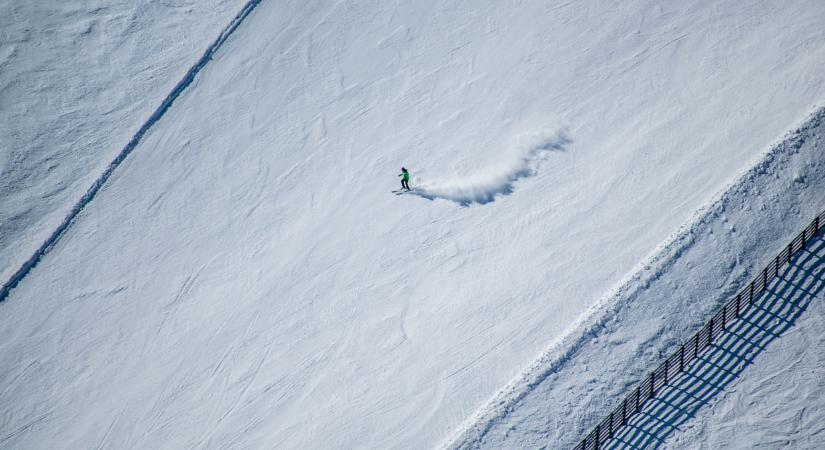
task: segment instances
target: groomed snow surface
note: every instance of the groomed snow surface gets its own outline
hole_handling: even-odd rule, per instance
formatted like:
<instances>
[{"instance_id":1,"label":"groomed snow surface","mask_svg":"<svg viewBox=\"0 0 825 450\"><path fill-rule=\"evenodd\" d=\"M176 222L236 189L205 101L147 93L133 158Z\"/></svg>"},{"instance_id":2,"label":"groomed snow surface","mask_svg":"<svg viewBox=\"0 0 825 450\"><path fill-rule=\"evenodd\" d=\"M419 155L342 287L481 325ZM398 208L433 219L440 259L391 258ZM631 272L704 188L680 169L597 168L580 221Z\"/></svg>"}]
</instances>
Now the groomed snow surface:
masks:
<instances>
[{"instance_id":1,"label":"groomed snow surface","mask_svg":"<svg viewBox=\"0 0 825 450\"><path fill-rule=\"evenodd\" d=\"M825 138L825 108L821 110L779 145L684 228L615 293L593 309L578 331L549 351L499 395L481 417L474 417L452 447L478 448L527 447L572 448L654 368L698 331L717 310L746 286L821 209L825 179ZM717 345L693 367L643 410L643 414L630 422L631 428L620 434L610 448L753 448L760 447L821 448L825 443L823 415L821 392L825 386L825 379L819 375L825 366L815 336L825 336L825 324L817 312L825 299L825 251L822 237L799 255L741 322L717 340ZM751 383L755 375L758 386L740 393L740 383ZM715 417L721 407L725 418ZM778 339L786 333L796 337Z\"/></svg>"},{"instance_id":2,"label":"groomed snow surface","mask_svg":"<svg viewBox=\"0 0 825 450\"><path fill-rule=\"evenodd\" d=\"M825 239L820 234L793 263L746 314L717 337L715 346L684 376L661 391L657 399L645 406L641 415L631 421L629 427L618 435L613 445L604 448L654 448L670 435L674 438L666 446L680 448L821 448L825 443L825 425L822 420L824 382L821 373L825 361L820 350L824 340L822 320L825 280Z\"/></svg>"},{"instance_id":3,"label":"groomed snow surface","mask_svg":"<svg viewBox=\"0 0 825 450\"><path fill-rule=\"evenodd\" d=\"M242 6L241 0L210 0L197 2L95 1L12 1L0 2L0 281L5 282L49 235L157 105Z\"/></svg>"},{"instance_id":4,"label":"groomed snow surface","mask_svg":"<svg viewBox=\"0 0 825 450\"><path fill-rule=\"evenodd\" d=\"M0 306L0 448L423 448L439 446L556 447L574 444L648 369L697 327L822 206L823 188L820 106L825 93L825 5L817 1L748 4L689 1L670 4L638 0L609 5L596 0L558 4L543 2L261 2L127 158L60 240ZM0 84L1 117L0 270L10 275L27 259L241 7L239 2L116 5L66 1L63 16L45 7L5 5ZM689 433L664 436L669 446L724 441L737 422L757 423L760 412L721 394L681 427ZM772 353L769 346L732 386L738 393L760 392L788 402L790 391L765 374L763 384L743 381ZM416 195L393 195L401 165L411 168ZM811 342L795 330L816 322L802 314L786 346ZM821 442L789 430L784 439L803 447ZM785 134L810 118L801 141ZM49 45L34 45L44 29L55 30ZM42 82L50 64L67 66Z\"/></svg>"}]
</instances>

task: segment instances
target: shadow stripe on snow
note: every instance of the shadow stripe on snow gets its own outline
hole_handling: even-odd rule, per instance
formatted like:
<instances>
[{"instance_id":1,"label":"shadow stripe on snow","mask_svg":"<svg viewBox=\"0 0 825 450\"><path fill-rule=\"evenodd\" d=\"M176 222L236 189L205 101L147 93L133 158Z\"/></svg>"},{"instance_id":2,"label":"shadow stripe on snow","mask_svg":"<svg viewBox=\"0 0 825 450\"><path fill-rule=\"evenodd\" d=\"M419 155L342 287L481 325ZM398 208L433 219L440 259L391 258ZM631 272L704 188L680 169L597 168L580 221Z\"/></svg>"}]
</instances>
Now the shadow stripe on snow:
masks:
<instances>
[{"instance_id":1,"label":"shadow stripe on snow","mask_svg":"<svg viewBox=\"0 0 825 450\"><path fill-rule=\"evenodd\" d=\"M781 141L771 145L770 149L753 165L697 210L678 230L613 288L598 300L561 336L549 344L544 352L491 398L487 403L469 417L440 444L439 448L453 450L483 447L488 437L495 433L495 429L513 415L525 400L544 385L551 377L575 365L578 357L606 327L607 323L652 283L670 270L683 255L696 245L696 240L706 225L713 221L717 211L735 204L740 197L751 191L761 177L767 177L778 168L786 167L791 155L796 155L807 141L819 142L814 139L825 127L825 107L819 106L798 126L785 134ZM556 447L571 448L580 443L579 439L590 431L597 423L590 421L585 424L570 424L572 439ZM611 402L600 411L609 413L616 405ZM637 378L628 381L628 386L636 386ZM776 240L777 244L785 244L784 237ZM602 412L595 412L596 419L602 419ZM627 395L623 392L616 398L623 399ZM812 167L813 173L820 174L819 169Z\"/></svg>"},{"instance_id":2,"label":"shadow stripe on snow","mask_svg":"<svg viewBox=\"0 0 825 450\"><path fill-rule=\"evenodd\" d=\"M34 253L10 278L0 289L0 302L6 301L10 293L54 246L71 226L77 217L92 200L122 162L130 155L153 125L159 121L172 105L175 100L183 93L220 48L240 25L263 0L249 0L191 68L187 72L139 129L115 158L74 206L60 224Z\"/></svg>"}]
</instances>

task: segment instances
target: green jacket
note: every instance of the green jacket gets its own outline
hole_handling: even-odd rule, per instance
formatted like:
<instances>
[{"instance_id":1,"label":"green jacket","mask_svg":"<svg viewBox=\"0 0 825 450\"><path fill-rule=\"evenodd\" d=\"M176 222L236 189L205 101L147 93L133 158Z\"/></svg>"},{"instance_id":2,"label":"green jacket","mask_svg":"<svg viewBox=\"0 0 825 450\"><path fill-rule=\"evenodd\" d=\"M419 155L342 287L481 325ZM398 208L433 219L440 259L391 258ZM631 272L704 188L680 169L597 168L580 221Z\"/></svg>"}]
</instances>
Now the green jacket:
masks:
<instances>
[{"instance_id":1,"label":"green jacket","mask_svg":"<svg viewBox=\"0 0 825 450\"><path fill-rule=\"evenodd\" d=\"M409 181L410 177L409 171L405 171L407 172L403 172L398 176L402 176L404 181Z\"/></svg>"}]
</instances>

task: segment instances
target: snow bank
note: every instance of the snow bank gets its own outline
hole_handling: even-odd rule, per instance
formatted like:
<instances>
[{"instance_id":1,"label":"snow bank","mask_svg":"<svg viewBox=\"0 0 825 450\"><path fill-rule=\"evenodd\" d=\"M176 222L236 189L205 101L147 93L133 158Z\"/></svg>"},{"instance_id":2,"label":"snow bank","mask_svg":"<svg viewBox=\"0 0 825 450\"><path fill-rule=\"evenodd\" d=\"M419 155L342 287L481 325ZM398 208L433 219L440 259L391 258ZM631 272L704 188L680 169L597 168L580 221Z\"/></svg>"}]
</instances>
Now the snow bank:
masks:
<instances>
[{"instance_id":1,"label":"snow bank","mask_svg":"<svg viewBox=\"0 0 825 450\"><path fill-rule=\"evenodd\" d=\"M415 186L411 193L431 200L444 199L455 202L463 206L467 206L473 203L484 204L494 201L498 195L508 195L513 192L515 183L521 179L535 175L541 161L548 157L549 153L555 151L564 151L567 145L572 142L565 130L560 130L550 135L540 135L528 138L520 145L522 149L516 152L517 156L492 167L488 167L470 176L457 175L448 179L421 180L416 177Z\"/></svg>"},{"instance_id":2,"label":"snow bank","mask_svg":"<svg viewBox=\"0 0 825 450\"><path fill-rule=\"evenodd\" d=\"M660 418L669 413L679 427L665 443L664 447L671 449L707 450L724 448L737 449L768 448L825 449L825 379L822 375L825 370L825 323L822 319L825 314L825 270L822 250L823 236L816 242L812 242L808 252L818 252L810 261L793 281L800 283L790 291L788 300L779 304L786 307L781 314L774 316L764 310L763 323L769 320L772 327L785 330L762 351L752 342L746 343L756 355L752 358L741 350L734 353L739 357L727 360L727 367L748 364L745 374L723 387L724 393L715 393L715 385L699 384L706 389L695 393L697 403L707 400L707 404L681 424L675 421L688 412L693 401L671 391L676 398L673 405L685 409L676 413L668 408L655 411L654 418ZM642 430L663 431L649 423ZM724 375L718 374L718 378L712 382L724 381ZM701 373L701 378L708 379L707 374ZM708 400L708 394L717 394ZM736 341L727 344L723 351Z\"/></svg>"},{"instance_id":3,"label":"snow bank","mask_svg":"<svg viewBox=\"0 0 825 450\"><path fill-rule=\"evenodd\" d=\"M156 122L160 120L173 103L189 86L194 80L196 76L248 15L254 10L260 0L249 0L236 16L211 45L207 47L204 53L177 84L157 108L141 126L100 176L93 182L91 186L71 209L64 219L48 237L45 241L0 288L0 302L4 301L10 292L59 240L88 203L91 202L115 171L136 147L144 136Z\"/></svg>"},{"instance_id":4,"label":"snow bank","mask_svg":"<svg viewBox=\"0 0 825 450\"><path fill-rule=\"evenodd\" d=\"M446 448L522 448L546 445L550 448L573 448L644 376L706 323L708 318L752 279L822 208L825 195L825 164L821 161L825 131L825 107L777 145L715 201L700 210L684 227L596 306L582 322L571 327L569 336L554 343L535 363L516 378L466 424ZM687 417L679 419L677 427L700 428L690 439L682 439L678 445L690 448L694 442L704 442L701 434L705 429L722 436L718 429L771 416L776 405L737 395L744 404L757 406L739 409L736 417L724 409L703 415L727 415L725 427L696 424ZM805 400L821 390L823 382L806 387L806 397L782 398L783 408L793 412L806 409ZM712 408L719 396L726 405L737 380L727 380L731 384L704 396L702 401ZM765 355L737 355L754 359L755 366L766 360L769 367L782 367L771 350L763 348ZM657 445L674 435L675 429L666 427L657 431L653 444ZM762 389L784 396L780 376ZM820 409L816 421L825 422L825 410ZM775 429L777 438L791 437ZM753 375L740 371L743 380ZM818 328L806 335L821 333ZM800 347L793 354L806 352Z\"/></svg>"},{"instance_id":5,"label":"snow bank","mask_svg":"<svg viewBox=\"0 0 825 450\"><path fill-rule=\"evenodd\" d=\"M822 448L825 443L825 426L821 407L825 402L822 391L825 386L825 378L812 374L821 373L825 360L819 351L806 351L812 343L822 343L825 339L821 318L823 293L825 286L825 238L821 235L812 239L768 287L765 293L737 320L730 322L727 327L715 336L713 345L681 374L658 391L656 397L643 406L639 415L633 417L604 449L640 448L656 449L667 443L666 448L759 448L764 446L790 448ZM678 433L687 428L692 430L685 435ZM807 311L813 304L818 304L814 311ZM791 342L781 346L788 337Z\"/></svg>"},{"instance_id":6,"label":"snow bank","mask_svg":"<svg viewBox=\"0 0 825 450\"><path fill-rule=\"evenodd\" d=\"M61 224L79 200L193 64L243 5L243 0L210 0L193 4L186 2L137 2L92 0L51 2L0 2L0 168L0 284L15 277L15 271L31 263L30 258Z\"/></svg>"}]
</instances>

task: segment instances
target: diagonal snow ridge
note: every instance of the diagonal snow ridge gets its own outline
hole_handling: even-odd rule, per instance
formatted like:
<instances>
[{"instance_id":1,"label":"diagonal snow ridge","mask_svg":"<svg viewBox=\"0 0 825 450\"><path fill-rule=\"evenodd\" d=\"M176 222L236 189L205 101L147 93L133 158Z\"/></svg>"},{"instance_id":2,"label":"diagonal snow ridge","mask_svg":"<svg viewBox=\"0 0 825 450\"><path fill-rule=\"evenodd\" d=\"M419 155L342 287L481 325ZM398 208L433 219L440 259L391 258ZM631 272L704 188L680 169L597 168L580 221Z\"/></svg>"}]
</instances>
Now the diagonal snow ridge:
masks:
<instances>
[{"instance_id":1,"label":"diagonal snow ridge","mask_svg":"<svg viewBox=\"0 0 825 450\"><path fill-rule=\"evenodd\" d=\"M809 238L787 264L776 272L776 276L765 288L762 295L744 310L741 316L714 332L713 340L698 358L656 391L656 395L645 403L641 412L627 419L627 426L614 431L614 436L604 448L677 448L690 440L681 436L676 440L669 439L681 430L690 431L703 426L691 426L690 421L711 422L697 417L719 408L716 403L734 392L748 392L738 386L747 378L761 385L763 389L769 389L764 378L758 375L759 368L765 368L775 357L767 357L762 353L794 353L787 346L777 349L781 344L775 341L785 337L792 339L791 330L805 326L806 317L817 311L807 311L825 290L825 235L812 233L812 227L807 227L804 232L811 232ZM749 432L760 437L750 438L752 443L767 442L765 436L753 431L761 425L759 421L748 421ZM749 433L740 429L733 434L725 433L729 442L744 443L742 434ZM778 409L779 415L795 413L795 408L784 405ZM793 443L796 438L791 434L791 440L782 439L786 448L798 448ZM770 404L760 389L759 402ZM803 395L804 389L788 388ZM805 366L810 367L814 362L807 360ZM714 448L727 447L713 443ZM811 435L805 434L804 443ZM821 447L821 440L814 447ZM798 235L794 242L802 240ZM732 402L728 397L722 401Z\"/></svg>"},{"instance_id":2,"label":"diagonal snow ridge","mask_svg":"<svg viewBox=\"0 0 825 450\"><path fill-rule=\"evenodd\" d=\"M498 196L513 194L515 184L518 180L536 175L540 162L546 159L552 151L564 151L572 141L565 129L550 133L542 133L522 138L516 158L504 161L494 166L486 168L476 174L466 177L459 175L446 179L440 179L417 181L416 186L411 193L430 200L441 199L449 200L466 207L473 203L484 204L495 201Z\"/></svg>"},{"instance_id":3,"label":"diagonal snow ridge","mask_svg":"<svg viewBox=\"0 0 825 450\"><path fill-rule=\"evenodd\" d=\"M0 302L4 301L9 295L11 290L19 284L26 276L51 249L71 226L75 219L80 213L93 199L118 167L134 150L152 126L158 122L168 110L176 99L185 91L194 80L198 73L203 69L213 56L262 0L249 0L191 68L187 72L157 108L132 137L121 151L74 206L55 230L25 263L0 287Z\"/></svg>"},{"instance_id":4,"label":"diagonal snow ridge","mask_svg":"<svg viewBox=\"0 0 825 450\"><path fill-rule=\"evenodd\" d=\"M780 168L792 173L792 183L801 183L802 187L791 185L787 190L793 201L780 202L784 197L773 197L783 205L772 212L779 217L790 217L800 212L798 196L813 190L804 186L806 177L821 179L822 166L817 162L802 163L810 173L789 169L791 157L798 154L807 141L813 141L812 146L818 147L817 135L825 125L825 107L819 106L793 131L789 132L748 169L720 191L707 203L696 211L681 227L588 310L577 322L571 324L566 333L550 343L544 352L489 400L487 404L467 418L463 424L439 446L444 449L495 447L492 438L513 439L515 427L506 420L523 406L529 396L542 390L554 376L575 365L580 354L600 337L604 339L603 332L616 324L620 311L634 309L634 304L653 284L673 267L696 243L699 236L707 234L709 225L715 221L727 222L726 211L745 203L752 191L761 192L766 181L776 176ZM586 413L566 420L576 422L575 427L568 425L576 441L566 443L572 446L595 425L590 402L584 402ZM640 380L631 376L613 383L628 389ZM776 228L793 221L773 219L758 221ZM661 338L667 332L661 326L648 338L651 343ZM697 328L681 327L677 320L668 326L684 329L687 336L693 335ZM612 396L606 396L598 401L608 403L604 410L617 406L609 402ZM584 364L583 369L591 380L595 371ZM813 214L820 210L820 205L803 207ZM771 231L760 229L761 235L776 235L775 229ZM719 297L725 302L735 289ZM509 432L500 434L499 427L511 427ZM539 417L535 419L546 425L550 419ZM760 210L764 216L770 209L763 206ZM739 281L744 282L748 275L746 270ZM803 215L806 224L809 216ZM675 346L679 339L670 342ZM736 286L737 280L730 281Z\"/></svg>"}]
</instances>

